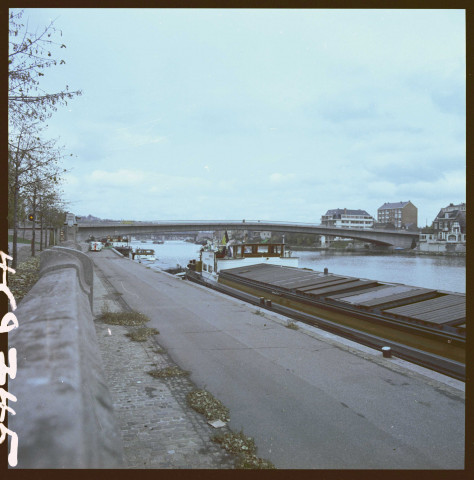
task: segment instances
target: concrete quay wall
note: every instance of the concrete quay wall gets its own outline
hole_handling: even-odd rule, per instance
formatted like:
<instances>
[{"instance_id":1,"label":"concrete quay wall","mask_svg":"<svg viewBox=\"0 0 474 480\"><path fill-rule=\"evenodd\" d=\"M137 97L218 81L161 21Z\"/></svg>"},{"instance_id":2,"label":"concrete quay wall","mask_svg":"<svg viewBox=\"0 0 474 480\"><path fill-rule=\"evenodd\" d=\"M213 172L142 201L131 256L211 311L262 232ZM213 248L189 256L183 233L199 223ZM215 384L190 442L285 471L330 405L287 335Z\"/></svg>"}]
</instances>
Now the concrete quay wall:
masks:
<instances>
[{"instance_id":1,"label":"concrete quay wall","mask_svg":"<svg viewBox=\"0 0 474 480\"><path fill-rule=\"evenodd\" d=\"M105 381L92 313L93 267L90 258L79 250L77 245L68 241L64 247L56 247L41 253L40 278L15 311L20 326L9 333L9 347L17 349L17 376L9 381L9 392L18 398L12 406L17 414L9 416L9 429L18 435L18 468L116 468L123 464L122 455L123 449L119 428L113 413L112 400Z\"/></svg>"}]
</instances>

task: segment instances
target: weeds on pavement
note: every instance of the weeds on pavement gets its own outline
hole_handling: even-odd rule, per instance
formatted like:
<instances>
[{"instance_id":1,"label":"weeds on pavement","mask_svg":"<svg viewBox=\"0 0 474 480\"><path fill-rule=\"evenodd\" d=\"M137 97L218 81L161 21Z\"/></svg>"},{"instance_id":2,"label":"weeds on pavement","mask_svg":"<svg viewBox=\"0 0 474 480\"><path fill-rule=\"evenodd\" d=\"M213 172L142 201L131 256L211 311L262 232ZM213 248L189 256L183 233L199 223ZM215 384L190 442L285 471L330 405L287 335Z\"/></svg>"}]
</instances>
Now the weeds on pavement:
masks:
<instances>
[{"instance_id":1,"label":"weeds on pavement","mask_svg":"<svg viewBox=\"0 0 474 480\"><path fill-rule=\"evenodd\" d=\"M237 434L232 432L231 433L219 434L213 437L211 440L218 444L227 451L238 455L239 457L236 463L236 469L274 469L275 467L270 461L256 457L256 448L254 439L245 435L244 435L242 431Z\"/></svg>"},{"instance_id":2,"label":"weeds on pavement","mask_svg":"<svg viewBox=\"0 0 474 480\"><path fill-rule=\"evenodd\" d=\"M99 319L105 323L114 325L137 326L142 325L150 321L149 317L144 314L135 311L125 312L111 312L106 308L104 308Z\"/></svg>"},{"instance_id":3,"label":"weeds on pavement","mask_svg":"<svg viewBox=\"0 0 474 480\"><path fill-rule=\"evenodd\" d=\"M190 374L190 372L183 370L176 366L172 366L174 367L167 367L163 369L158 369L146 372L150 375L155 378L164 378L180 376L186 376Z\"/></svg>"},{"instance_id":4,"label":"weeds on pavement","mask_svg":"<svg viewBox=\"0 0 474 480\"><path fill-rule=\"evenodd\" d=\"M159 331L155 328L142 327L131 332L126 334L127 337L131 338L132 341L143 342L147 340L150 336L159 334Z\"/></svg>"},{"instance_id":5,"label":"weeds on pavement","mask_svg":"<svg viewBox=\"0 0 474 480\"><path fill-rule=\"evenodd\" d=\"M207 419L212 421L216 420L220 420L227 423L230 419L229 409L226 407L210 393L204 390L195 390L189 393L188 392L186 399L189 406L198 412L204 415Z\"/></svg>"}]
</instances>

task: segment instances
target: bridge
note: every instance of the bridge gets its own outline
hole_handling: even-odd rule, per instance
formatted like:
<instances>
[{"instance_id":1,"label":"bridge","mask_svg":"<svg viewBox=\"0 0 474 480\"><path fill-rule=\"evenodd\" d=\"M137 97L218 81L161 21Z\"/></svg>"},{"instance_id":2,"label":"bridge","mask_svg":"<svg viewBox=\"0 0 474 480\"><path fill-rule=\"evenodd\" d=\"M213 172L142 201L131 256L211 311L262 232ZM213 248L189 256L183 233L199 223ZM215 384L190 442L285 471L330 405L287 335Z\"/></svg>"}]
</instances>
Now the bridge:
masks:
<instances>
[{"instance_id":1,"label":"bridge","mask_svg":"<svg viewBox=\"0 0 474 480\"><path fill-rule=\"evenodd\" d=\"M177 232L232 230L271 231L269 232L327 235L358 240L373 243L380 246L408 249L414 248L419 238L419 233L400 230L342 228L330 227L322 225L299 223L275 222L253 220L229 221L225 220L215 221L183 221L126 222L81 223L77 225L76 237L78 241L85 241L92 236L99 238L107 236L117 236L147 234L159 234Z\"/></svg>"}]
</instances>

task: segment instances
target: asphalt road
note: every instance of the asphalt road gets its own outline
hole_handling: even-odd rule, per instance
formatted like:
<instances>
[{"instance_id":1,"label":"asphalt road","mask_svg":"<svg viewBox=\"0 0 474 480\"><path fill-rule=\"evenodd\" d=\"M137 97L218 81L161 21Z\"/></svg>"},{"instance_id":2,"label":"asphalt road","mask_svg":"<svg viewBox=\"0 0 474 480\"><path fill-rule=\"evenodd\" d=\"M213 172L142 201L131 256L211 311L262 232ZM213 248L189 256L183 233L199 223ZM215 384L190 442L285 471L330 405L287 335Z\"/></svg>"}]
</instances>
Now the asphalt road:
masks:
<instances>
[{"instance_id":1,"label":"asphalt road","mask_svg":"<svg viewBox=\"0 0 474 480\"><path fill-rule=\"evenodd\" d=\"M230 426L235 431L241 430L255 439L259 456L271 460L278 468L337 469L460 469L464 467L464 434L465 404L463 391L437 380L402 367L377 352L360 351L320 335L305 331L285 328L285 322L280 316L262 315L258 308L163 273L158 273L144 266L118 256L109 250L88 253L127 304L133 309L147 314L151 319L150 325L160 331L159 342L181 368L191 371L191 378L196 385L209 391L230 409L231 417Z\"/></svg>"}]
</instances>

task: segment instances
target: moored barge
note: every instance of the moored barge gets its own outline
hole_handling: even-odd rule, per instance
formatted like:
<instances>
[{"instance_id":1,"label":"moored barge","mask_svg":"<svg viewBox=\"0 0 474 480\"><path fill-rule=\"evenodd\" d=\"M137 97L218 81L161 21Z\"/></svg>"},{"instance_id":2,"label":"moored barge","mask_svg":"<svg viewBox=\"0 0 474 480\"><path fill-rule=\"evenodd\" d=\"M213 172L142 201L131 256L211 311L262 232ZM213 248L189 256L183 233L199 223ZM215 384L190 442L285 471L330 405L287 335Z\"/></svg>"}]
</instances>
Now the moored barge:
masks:
<instances>
[{"instance_id":1,"label":"moored barge","mask_svg":"<svg viewBox=\"0 0 474 480\"><path fill-rule=\"evenodd\" d=\"M376 338L389 345L402 346L451 361L465 367L466 315L465 294L437 290L401 284L345 276L282 265L266 262L231 267L228 261L225 269L219 268L219 259L215 254L213 271L215 283L220 286L273 303L314 318L313 324L329 329L360 332L366 338ZM200 261L188 265L187 276L190 280L210 285L212 283L202 271L206 255L202 251Z\"/></svg>"}]
</instances>

